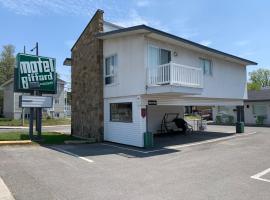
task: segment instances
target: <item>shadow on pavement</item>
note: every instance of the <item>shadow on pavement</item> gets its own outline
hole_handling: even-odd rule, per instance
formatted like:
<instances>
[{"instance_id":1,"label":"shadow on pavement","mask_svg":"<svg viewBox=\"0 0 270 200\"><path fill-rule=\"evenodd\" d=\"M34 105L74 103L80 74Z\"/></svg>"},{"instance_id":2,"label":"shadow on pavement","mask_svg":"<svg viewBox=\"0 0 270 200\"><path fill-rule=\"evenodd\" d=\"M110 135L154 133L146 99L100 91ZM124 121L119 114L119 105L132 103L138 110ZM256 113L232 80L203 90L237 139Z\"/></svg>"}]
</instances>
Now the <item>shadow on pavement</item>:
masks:
<instances>
[{"instance_id":1,"label":"shadow on pavement","mask_svg":"<svg viewBox=\"0 0 270 200\"><path fill-rule=\"evenodd\" d=\"M94 156L114 154L119 155L130 158L140 157L149 157L173 153L182 151L178 149L168 148L168 147L176 145L185 145L208 140L222 138L234 135L233 133L209 132L194 132L188 135L178 134L169 134L159 135L154 137L154 148L141 148L109 142L90 144L63 145L45 145L45 147L50 148L57 151L80 157Z\"/></svg>"}]
</instances>

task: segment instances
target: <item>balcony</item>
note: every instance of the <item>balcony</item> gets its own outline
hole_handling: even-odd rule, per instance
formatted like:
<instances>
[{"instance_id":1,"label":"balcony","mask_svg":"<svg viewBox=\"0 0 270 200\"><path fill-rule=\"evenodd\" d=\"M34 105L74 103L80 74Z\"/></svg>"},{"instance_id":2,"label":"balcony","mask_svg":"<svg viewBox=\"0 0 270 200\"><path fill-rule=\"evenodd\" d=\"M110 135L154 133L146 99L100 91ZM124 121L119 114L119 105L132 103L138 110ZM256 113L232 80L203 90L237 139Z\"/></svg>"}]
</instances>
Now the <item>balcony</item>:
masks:
<instances>
[{"instance_id":1,"label":"balcony","mask_svg":"<svg viewBox=\"0 0 270 200\"><path fill-rule=\"evenodd\" d=\"M178 64L171 62L166 64L165 64L152 68L148 68L148 89L150 90L154 90L150 88L157 88L155 89L158 93L158 89L161 92L178 92L182 93L195 94L200 94L202 90L203 86L203 70L200 68L189 66ZM170 90L169 91L165 90L161 90L161 88L169 88ZM164 86L162 87L155 87L157 86Z\"/></svg>"}]
</instances>

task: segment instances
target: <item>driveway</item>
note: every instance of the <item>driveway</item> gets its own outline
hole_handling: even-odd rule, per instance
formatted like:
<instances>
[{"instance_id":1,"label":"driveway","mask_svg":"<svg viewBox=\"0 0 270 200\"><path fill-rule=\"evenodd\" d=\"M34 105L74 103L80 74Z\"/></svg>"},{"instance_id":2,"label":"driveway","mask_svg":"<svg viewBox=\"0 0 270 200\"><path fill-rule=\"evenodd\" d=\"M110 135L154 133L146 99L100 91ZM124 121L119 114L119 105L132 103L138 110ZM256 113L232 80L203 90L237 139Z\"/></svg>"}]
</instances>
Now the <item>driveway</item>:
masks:
<instances>
[{"instance_id":1,"label":"driveway","mask_svg":"<svg viewBox=\"0 0 270 200\"><path fill-rule=\"evenodd\" d=\"M187 200L208 199L230 200L235 199L239 200L254 199L258 200L263 199L268 200L270 196L270 169L270 128L247 128L250 132L257 131L257 133L209 143L202 143L191 146L184 146L166 151L150 152L145 153L126 146L109 143L76 145L36 146L0 147L0 176L16 199L94 199L107 199L114 200L125 199L164 200L183 199Z\"/></svg>"}]
</instances>

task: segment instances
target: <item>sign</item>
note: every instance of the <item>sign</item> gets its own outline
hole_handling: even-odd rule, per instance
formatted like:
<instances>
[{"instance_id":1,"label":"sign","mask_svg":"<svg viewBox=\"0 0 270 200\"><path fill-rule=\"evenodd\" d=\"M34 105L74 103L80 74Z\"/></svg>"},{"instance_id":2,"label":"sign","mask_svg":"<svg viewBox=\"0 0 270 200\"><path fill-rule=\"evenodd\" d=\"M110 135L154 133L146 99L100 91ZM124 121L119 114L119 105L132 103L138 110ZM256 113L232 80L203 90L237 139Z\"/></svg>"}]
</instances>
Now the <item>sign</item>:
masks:
<instances>
[{"instance_id":1,"label":"sign","mask_svg":"<svg viewBox=\"0 0 270 200\"><path fill-rule=\"evenodd\" d=\"M148 100L148 105L157 105L157 101L155 100Z\"/></svg>"},{"instance_id":2,"label":"sign","mask_svg":"<svg viewBox=\"0 0 270 200\"><path fill-rule=\"evenodd\" d=\"M17 92L29 93L34 90L39 91L43 93L51 93L55 94L57 89L57 84L56 63L56 59L52 58L45 57L18 53L16 59L16 64L14 72L14 91Z\"/></svg>"},{"instance_id":3,"label":"sign","mask_svg":"<svg viewBox=\"0 0 270 200\"><path fill-rule=\"evenodd\" d=\"M25 95L21 95L19 98L19 106L25 108L29 108L33 107L38 108L51 108L53 105L53 98L50 96L35 96Z\"/></svg>"}]
</instances>

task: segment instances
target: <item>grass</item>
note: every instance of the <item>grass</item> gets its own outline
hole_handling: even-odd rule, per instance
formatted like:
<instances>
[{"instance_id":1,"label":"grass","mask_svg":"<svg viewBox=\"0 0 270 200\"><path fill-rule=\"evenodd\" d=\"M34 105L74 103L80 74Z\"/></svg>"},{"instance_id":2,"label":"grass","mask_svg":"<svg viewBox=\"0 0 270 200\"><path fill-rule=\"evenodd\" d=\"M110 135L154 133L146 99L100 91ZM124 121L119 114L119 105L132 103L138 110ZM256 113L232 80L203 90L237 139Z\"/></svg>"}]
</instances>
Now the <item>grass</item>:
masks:
<instances>
[{"instance_id":1,"label":"grass","mask_svg":"<svg viewBox=\"0 0 270 200\"><path fill-rule=\"evenodd\" d=\"M37 143L44 144L64 144L64 141L69 140L82 140L74 137L70 135L67 135L55 132L43 132L42 135L43 141ZM22 132L3 132L5 133L0 133L0 141L16 141L29 140L29 136L28 133Z\"/></svg>"},{"instance_id":2,"label":"grass","mask_svg":"<svg viewBox=\"0 0 270 200\"><path fill-rule=\"evenodd\" d=\"M188 115L184 117L186 121L187 120L199 120L202 118L200 116L192 115Z\"/></svg>"},{"instance_id":3,"label":"grass","mask_svg":"<svg viewBox=\"0 0 270 200\"><path fill-rule=\"evenodd\" d=\"M71 122L70 118L63 118L59 119L42 119L42 124L43 126L56 125L69 125ZM0 126L21 126L21 120L15 120L4 118L0 118ZM29 125L29 121L27 120L24 121L24 126L28 126Z\"/></svg>"}]
</instances>

